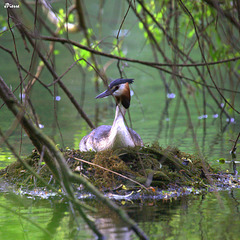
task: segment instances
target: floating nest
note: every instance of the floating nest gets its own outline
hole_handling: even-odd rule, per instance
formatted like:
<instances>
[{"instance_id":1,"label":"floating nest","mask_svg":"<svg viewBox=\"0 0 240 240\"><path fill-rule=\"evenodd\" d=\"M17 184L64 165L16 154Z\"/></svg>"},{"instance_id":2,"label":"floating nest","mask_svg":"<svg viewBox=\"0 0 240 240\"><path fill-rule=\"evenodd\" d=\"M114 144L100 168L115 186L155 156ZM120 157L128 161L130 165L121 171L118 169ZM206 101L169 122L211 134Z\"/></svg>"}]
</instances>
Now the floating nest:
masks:
<instances>
[{"instance_id":1,"label":"floating nest","mask_svg":"<svg viewBox=\"0 0 240 240\"><path fill-rule=\"evenodd\" d=\"M120 185L129 188L139 186L147 188L152 187L157 187L165 190L171 186L180 187L184 186L203 187L210 182L208 180L208 175L214 175L215 170L197 156L191 155L180 151L176 148L169 147L165 149L156 144L149 147L124 148L113 151L112 150L100 152L81 152L78 150L73 150L67 149L62 152L70 168L75 172L84 176L93 184L103 191L114 189ZM18 162L14 162L4 169L0 171L0 176L14 184L18 187L24 186L33 187L42 187L41 182L36 180L35 177ZM57 185L50 171L45 163L40 161L40 156L35 149L30 156L24 159L43 179L53 185Z\"/></svg>"}]
</instances>

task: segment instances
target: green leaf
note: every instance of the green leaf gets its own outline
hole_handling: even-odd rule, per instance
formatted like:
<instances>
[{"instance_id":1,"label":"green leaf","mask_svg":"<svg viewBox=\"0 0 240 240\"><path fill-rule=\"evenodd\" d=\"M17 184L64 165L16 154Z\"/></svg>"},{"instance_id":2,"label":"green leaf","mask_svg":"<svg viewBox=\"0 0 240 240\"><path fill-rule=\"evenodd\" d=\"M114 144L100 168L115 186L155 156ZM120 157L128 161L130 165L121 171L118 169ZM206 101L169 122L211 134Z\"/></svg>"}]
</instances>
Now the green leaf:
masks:
<instances>
[{"instance_id":1,"label":"green leaf","mask_svg":"<svg viewBox=\"0 0 240 240\"><path fill-rule=\"evenodd\" d=\"M137 6L136 12L137 10L137 13L140 13L142 9L142 7L139 3Z\"/></svg>"},{"instance_id":2,"label":"green leaf","mask_svg":"<svg viewBox=\"0 0 240 240\"><path fill-rule=\"evenodd\" d=\"M73 23L74 21L74 14L69 14L68 19L68 21Z\"/></svg>"},{"instance_id":3,"label":"green leaf","mask_svg":"<svg viewBox=\"0 0 240 240\"><path fill-rule=\"evenodd\" d=\"M188 34L187 38L188 36L188 38L192 38L192 37L195 33L195 29L193 28Z\"/></svg>"},{"instance_id":4,"label":"green leaf","mask_svg":"<svg viewBox=\"0 0 240 240\"><path fill-rule=\"evenodd\" d=\"M54 51L54 55L59 55L60 51L56 49Z\"/></svg>"},{"instance_id":5,"label":"green leaf","mask_svg":"<svg viewBox=\"0 0 240 240\"><path fill-rule=\"evenodd\" d=\"M62 9L63 8L59 9L59 15L61 16L65 16L64 10Z\"/></svg>"},{"instance_id":6,"label":"green leaf","mask_svg":"<svg viewBox=\"0 0 240 240\"><path fill-rule=\"evenodd\" d=\"M93 29L89 28L87 30L89 37L93 36Z\"/></svg>"},{"instance_id":7,"label":"green leaf","mask_svg":"<svg viewBox=\"0 0 240 240\"><path fill-rule=\"evenodd\" d=\"M222 164L224 164L226 160L224 158L220 158L219 160L218 158L218 162Z\"/></svg>"}]
</instances>

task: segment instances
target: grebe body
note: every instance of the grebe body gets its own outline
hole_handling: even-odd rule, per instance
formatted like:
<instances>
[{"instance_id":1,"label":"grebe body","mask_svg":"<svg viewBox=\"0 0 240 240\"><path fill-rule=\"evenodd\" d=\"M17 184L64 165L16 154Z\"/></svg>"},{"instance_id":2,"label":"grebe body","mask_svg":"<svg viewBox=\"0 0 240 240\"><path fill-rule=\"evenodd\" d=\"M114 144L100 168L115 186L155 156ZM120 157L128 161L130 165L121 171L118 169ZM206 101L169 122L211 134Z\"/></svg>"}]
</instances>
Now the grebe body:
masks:
<instances>
[{"instance_id":1,"label":"grebe body","mask_svg":"<svg viewBox=\"0 0 240 240\"><path fill-rule=\"evenodd\" d=\"M130 128L126 127L124 118L126 111L130 105L130 99L131 99L129 86L133 81L133 79L116 79L110 83L107 90L96 97L97 98L102 98L111 95L115 96L116 102L116 107L115 118L112 126L108 125L104 125L100 126L93 130L89 134L82 138L79 145L80 151L90 151L88 150L97 151L101 151L109 149L115 149L125 147L143 146L143 142L141 138L135 131Z\"/></svg>"}]
</instances>

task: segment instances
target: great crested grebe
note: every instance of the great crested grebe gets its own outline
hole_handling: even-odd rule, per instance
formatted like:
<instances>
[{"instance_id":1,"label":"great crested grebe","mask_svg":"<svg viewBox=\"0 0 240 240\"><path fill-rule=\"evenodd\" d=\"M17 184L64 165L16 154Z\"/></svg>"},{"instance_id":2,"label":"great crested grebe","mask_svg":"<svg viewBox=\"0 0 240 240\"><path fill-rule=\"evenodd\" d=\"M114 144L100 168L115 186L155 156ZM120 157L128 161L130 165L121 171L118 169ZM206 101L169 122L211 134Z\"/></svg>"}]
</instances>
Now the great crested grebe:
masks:
<instances>
[{"instance_id":1,"label":"great crested grebe","mask_svg":"<svg viewBox=\"0 0 240 240\"><path fill-rule=\"evenodd\" d=\"M100 126L95 129L89 134L82 138L79 145L80 151L90 151L88 150L97 151L101 151L109 149L115 149L125 147L143 146L143 142L140 136L133 130L125 126L124 118L126 111L129 107L131 98L130 93L129 84L133 83L133 79L116 79L110 83L107 90L97 96L96 98L103 98L110 95L114 95L116 102L116 107L115 118L112 126L108 125L104 125Z\"/></svg>"}]
</instances>

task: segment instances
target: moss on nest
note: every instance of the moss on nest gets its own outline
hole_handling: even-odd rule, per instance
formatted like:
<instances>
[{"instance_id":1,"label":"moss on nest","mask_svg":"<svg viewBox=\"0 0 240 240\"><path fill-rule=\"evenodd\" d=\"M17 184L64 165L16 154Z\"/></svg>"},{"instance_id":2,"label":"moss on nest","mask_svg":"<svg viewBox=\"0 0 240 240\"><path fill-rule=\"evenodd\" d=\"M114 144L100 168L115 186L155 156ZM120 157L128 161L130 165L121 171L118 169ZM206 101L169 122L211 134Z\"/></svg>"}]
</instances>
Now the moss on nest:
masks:
<instances>
[{"instance_id":1,"label":"moss on nest","mask_svg":"<svg viewBox=\"0 0 240 240\"><path fill-rule=\"evenodd\" d=\"M69 150L62 151L70 168L76 173L85 175L89 180L92 183L101 189L112 189L121 184L128 186L133 186L134 183L123 177L110 172L113 171L132 179L147 186L166 188L170 185L180 186L187 185L193 186L198 185L198 187L204 186L207 181L204 173L207 171L213 172L213 169L205 162L203 162L195 156L184 153L175 148L169 147L165 149L156 144L152 145L154 146L141 148L125 148L112 151L112 150L95 153L96 152L81 152L78 150ZM39 183L35 181L33 176L19 163L15 162L10 165L6 168L0 171L0 175L6 179L19 185L40 186L40 181ZM51 177L51 173L47 166L40 162L40 157L36 150L31 155L25 159L29 165L33 167L46 181L50 181ZM91 163L91 165L85 162L84 163L80 160L82 159ZM109 169L109 171L104 169Z\"/></svg>"}]
</instances>

